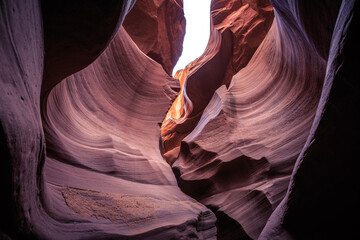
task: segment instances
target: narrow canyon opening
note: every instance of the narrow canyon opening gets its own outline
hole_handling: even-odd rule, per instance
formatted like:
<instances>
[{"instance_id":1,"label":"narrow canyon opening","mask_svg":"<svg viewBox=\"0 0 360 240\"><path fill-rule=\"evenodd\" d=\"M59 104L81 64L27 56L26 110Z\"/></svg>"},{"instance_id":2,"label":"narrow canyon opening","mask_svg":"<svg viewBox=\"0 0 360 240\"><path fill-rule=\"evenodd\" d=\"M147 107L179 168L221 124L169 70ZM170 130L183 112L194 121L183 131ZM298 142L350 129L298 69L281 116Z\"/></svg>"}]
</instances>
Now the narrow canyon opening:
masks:
<instances>
[{"instance_id":1,"label":"narrow canyon opening","mask_svg":"<svg viewBox=\"0 0 360 240\"><path fill-rule=\"evenodd\" d=\"M173 70L172 75L175 76L178 70L185 69L188 64L189 64L201 55L202 55L208 43L210 34L210 6L211 0L199 0L195 1L187 0L183 1L184 16L186 20L186 26L182 53Z\"/></svg>"},{"instance_id":2,"label":"narrow canyon opening","mask_svg":"<svg viewBox=\"0 0 360 240\"><path fill-rule=\"evenodd\" d=\"M184 9L184 16L186 20L186 27L182 50L180 57L173 70L173 75L174 79L178 80L180 85L180 90L176 98L169 109L161 127L162 143L167 139L166 134L174 123L179 123L185 120L186 117L192 109L192 105L191 101L187 96L183 87L190 69L195 65L198 58L204 53L209 41L211 24L210 19L210 6L211 0L198 0L200 1L183 0ZM162 147L164 159L171 164L172 162L178 155L180 146L175 146L170 149L164 146Z\"/></svg>"}]
</instances>

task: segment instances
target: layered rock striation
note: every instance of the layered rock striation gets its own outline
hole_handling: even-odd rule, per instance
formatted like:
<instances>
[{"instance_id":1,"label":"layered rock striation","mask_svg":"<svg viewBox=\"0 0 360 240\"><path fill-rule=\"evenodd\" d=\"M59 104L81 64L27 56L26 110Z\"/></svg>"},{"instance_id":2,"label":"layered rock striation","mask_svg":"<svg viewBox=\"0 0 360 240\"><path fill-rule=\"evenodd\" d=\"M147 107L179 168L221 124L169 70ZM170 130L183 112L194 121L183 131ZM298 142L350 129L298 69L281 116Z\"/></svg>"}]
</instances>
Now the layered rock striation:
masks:
<instances>
[{"instance_id":1,"label":"layered rock striation","mask_svg":"<svg viewBox=\"0 0 360 240\"><path fill-rule=\"evenodd\" d=\"M216 236L215 216L211 211L182 192L177 185L170 167L164 162L159 150L160 123L176 94L177 83L172 81L161 65L148 57L141 51L121 25L123 19L135 2L129 1L114 1L103 4L99 1L80 2L44 3L41 8L36 0L23 5L18 2L2 2L3 18L2 32L7 33L2 40L3 63L15 70L1 68L6 72L4 84L4 102L12 105L2 111L2 155L5 159L3 180L7 205L3 206L1 231L12 238L19 239L33 238L48 239L123 239L156 238L160 239L197 237L203 239L212 239ZM88 65L102 52L101 56L92 64L75 75L62 79ZM181 33L173 38L182 38ZM176 9L181 14L181 6ZM22 108L15 107L21 103ZM16 22L18 18L24 22ZM174 50L175 55L180 51Z\"/></svg>"},{"instance_id":2,"label":"layered rock striation","mask_svg":"<svg viewBox=\"0 0 360 240\"><path fill-rule=\"evenodd\" d=\"M10 239L283 239L356 238L356 218L359 212L356 152L359 118L357 68L359 64L358 29L360 12L359 3L353 0L333 1L282 1L226 0L212 1L210 39L205 53L172 78L170 74L180 54L185 25L181 0L96 1L4 1L0 3L0 124L0 181L4 203L0 207L0 238Z\"/></svg>"}]
</instances>

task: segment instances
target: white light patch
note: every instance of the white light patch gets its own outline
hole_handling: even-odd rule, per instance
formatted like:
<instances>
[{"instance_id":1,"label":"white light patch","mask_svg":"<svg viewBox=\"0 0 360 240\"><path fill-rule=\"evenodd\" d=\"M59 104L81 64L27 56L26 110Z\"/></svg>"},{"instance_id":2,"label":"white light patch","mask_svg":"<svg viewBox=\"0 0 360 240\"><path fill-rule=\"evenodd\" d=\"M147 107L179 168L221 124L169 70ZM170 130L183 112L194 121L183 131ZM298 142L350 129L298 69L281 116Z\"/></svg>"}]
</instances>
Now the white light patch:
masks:
<instances>
[{"instance_id":1,"label":"white light patch","mask_svg":"<svg viewBox=\"0 0 360 240\"><path fill-rule=\"evenodd\" d=\"M173 77L177 71L184 68L188 64L194 60L201 55L204 51L207 45L209 39L210 29L210 4L211 0L183 0L184 8L184 12L186 20L186 31L183 44L183 50L181 56L173 70Z\"/></svg>"}]
</instances>

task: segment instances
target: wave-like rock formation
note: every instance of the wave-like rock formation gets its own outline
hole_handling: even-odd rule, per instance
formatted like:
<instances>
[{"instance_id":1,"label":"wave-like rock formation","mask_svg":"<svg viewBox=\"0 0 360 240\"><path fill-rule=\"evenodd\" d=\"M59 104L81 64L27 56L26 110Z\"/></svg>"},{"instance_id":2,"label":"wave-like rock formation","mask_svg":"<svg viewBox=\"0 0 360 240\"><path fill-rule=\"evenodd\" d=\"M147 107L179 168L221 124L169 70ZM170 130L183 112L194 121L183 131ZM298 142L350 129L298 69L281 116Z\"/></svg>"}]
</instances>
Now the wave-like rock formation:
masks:
<instances>
[{"instance_id":1,"label":"wave-like rock formation","mask_svg":"<svg viewBox=\"0 0 360 240\"><path fill-rule=\"evenodd\" d=\"M180 0L100 1L96 0L78 1L0 0L0 147L0 182L2 201L0 208L0 238L7 239L356 239L360 189L356 149L359 142L359 84L357 80L360 49L357 31L360 25L360 3L353 0L322 1L274 0L213 0L211 7L211 34L205 53L172 78L170 74L181 52L185 21Z\"/></svg>"}]
</instances>

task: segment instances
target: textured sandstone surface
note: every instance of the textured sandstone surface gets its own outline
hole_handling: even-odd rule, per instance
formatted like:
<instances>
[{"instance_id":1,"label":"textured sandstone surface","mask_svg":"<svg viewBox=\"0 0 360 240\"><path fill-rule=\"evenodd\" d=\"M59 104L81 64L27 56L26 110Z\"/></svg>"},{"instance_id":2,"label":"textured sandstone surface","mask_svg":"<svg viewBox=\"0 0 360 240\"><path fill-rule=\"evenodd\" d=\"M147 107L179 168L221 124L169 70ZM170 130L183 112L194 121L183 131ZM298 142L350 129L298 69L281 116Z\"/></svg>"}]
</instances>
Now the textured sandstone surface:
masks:
<instances>
[{"instance_id":1,"label":"textured sandstone surface","mask_svg":"<svg viewBox=\"0 0 360 240\"><path fill-rule=\"evenodd\" d=\"M211 35L205 53L174 78L169 75L180 54L185 22L182 12L182 0L100 1L96 0L76 1L0 0L0 183L2 202L0 209L0 239L323 239L356 239L359 210L359 191L357 151L359 131L359 83L358 79L359 49L360 4L353 0L322 1L245 0L241 1L225 0L212 1Z\"/></svg>"},{"instance_id":2,"label":"textured sandstone surface","mask_svg":"<svg viewBox=\"0 0 360 240\"><path fill-rule=\"evenodd\" d=\"M137 0L134 6L127 15L123 25L128 33L140 49L151 58L162 65L165 71L171 76L174 67L182 52L182 44L185 32L185 18L183 12L183 4L181 0Z\"/></svg>"}]
</instances>

